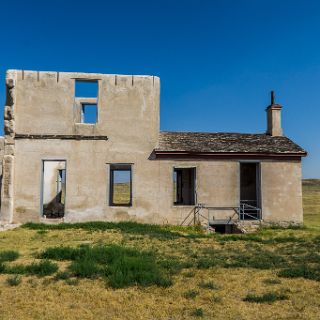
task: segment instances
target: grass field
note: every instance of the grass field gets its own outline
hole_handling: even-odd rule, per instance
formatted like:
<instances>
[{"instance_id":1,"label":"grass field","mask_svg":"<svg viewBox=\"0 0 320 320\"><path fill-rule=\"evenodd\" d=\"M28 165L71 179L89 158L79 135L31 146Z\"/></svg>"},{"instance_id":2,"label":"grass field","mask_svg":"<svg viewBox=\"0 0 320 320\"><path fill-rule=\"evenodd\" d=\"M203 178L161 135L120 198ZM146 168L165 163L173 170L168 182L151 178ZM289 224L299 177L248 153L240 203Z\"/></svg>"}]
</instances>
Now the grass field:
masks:
<instances>
[{"instance_id":1,"label":"grass field","mask_svg":"<svg viewBox=\"0 0 320 320\"><path fill-rule=\"evenodd\" d=\"M320 309L320 181L307 180L304 184L305 227L299 228L293 227L284 230L280 228L264 229L255 234L243 235L207 235L191 228L146 225L131 223L96 223L49 225L28 224L21 228L0 233L0 319L253 319L319 319Z\"/></svg>"}]
</instances>

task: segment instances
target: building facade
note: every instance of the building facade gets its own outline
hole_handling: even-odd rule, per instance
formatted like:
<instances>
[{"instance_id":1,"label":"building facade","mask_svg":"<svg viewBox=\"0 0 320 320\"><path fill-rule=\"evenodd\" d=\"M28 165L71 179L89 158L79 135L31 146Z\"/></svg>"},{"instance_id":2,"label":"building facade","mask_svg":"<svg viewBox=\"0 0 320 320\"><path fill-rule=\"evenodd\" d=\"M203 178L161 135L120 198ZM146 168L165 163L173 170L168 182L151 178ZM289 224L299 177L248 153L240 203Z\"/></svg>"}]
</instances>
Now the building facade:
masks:
<instances>
[{"instance_id":1,"label":"building facade","mask_svg":"<svg viewBox=\"0 0 320 320\"><path fill-rule=\"evenodd\" d=\"M15 223L47 221L54 219L69 222L98 220L113 221L133 220L138 222L180 224L195 206L203 206L210 219L229 219L242 205L244 219L260 219L266 222L302 223L303 219L301 177L301 158L307 155L305 151L282 134L281 125L281 106L273 103L267 108L268 130L263 134L210 133L192 132L161 132L159 115L160 105L160 78L152 76L137 76L9 70L6 77L5 134L1 141L2 174L1 197L1 223Z\"/></svg>"}]
</instances>

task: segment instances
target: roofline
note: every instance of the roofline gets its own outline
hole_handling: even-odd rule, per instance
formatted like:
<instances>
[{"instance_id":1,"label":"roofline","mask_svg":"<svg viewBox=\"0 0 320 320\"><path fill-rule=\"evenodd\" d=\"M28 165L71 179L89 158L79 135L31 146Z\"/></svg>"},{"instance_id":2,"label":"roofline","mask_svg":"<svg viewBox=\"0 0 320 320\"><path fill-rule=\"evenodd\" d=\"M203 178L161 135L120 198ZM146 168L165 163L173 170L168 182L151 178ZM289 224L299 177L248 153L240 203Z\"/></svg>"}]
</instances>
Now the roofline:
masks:
<instances>
[{"instance_id":1,"label":"roofline","mask_svg":"<svg viewBox=\"0 0 320 320\"><path fill-rule=\"evenodd\" d=\"M38 70L18 69L7 69L6 72L7 74L12 73L22 73L20 72L29 73L52 74L58 73L61 74L59 75L64 74L71 77L75 79L81 79L87 75L87 76L94 77L98 77L96 78L107 76L117 76L132 77L130 76L139 77L152 78L152 77L161 79L158 75L151 75L131 74L126 74L108 73L88 72L63 71Z\"/></svg>"},{"instance_id":2,"label":"roofline","mask_svg":"<svg viewBox=\"0 0 320 320\"><path fill-rule=\"evenodd\" d=\"M302 153L254 153L250 152L246 153L234 152L199 152L177 151L172 151L154 150L153 153L155 159L212 159L266 159L289 160L301 160L301 158L307 156L307 152Z\"/></svg>"}]
</instances>

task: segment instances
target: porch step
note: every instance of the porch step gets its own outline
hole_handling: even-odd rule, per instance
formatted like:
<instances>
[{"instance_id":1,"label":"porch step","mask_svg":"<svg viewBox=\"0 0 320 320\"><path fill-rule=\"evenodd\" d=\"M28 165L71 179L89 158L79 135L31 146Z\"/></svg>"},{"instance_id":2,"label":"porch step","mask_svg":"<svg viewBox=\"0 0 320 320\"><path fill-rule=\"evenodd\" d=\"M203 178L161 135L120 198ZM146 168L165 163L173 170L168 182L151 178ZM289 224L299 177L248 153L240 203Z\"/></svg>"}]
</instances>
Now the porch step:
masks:
<instances>
[{"instance_id":1,"label":"porch step","mask_svg":"<svg viewBox=\"0 0 320 320\"><path fill-rule=\"evenodd\" d=\"M235 224L236 222L235 220L225 219L213 219L215 220L210 220L209 223L209 225L222 225L231 224Z\"/></svg>"},{"instance_id":2,"label":"porch step","mask_svg":"<svg viewBox=\"0 0 320 320\"><path fill-rule=\"evenodd\" d=\"M241 230L242 233L256 233L261 226L261 221L251 220L247 221L238 221L235 223L238 229Z\"/></svg>"}]
</instances>

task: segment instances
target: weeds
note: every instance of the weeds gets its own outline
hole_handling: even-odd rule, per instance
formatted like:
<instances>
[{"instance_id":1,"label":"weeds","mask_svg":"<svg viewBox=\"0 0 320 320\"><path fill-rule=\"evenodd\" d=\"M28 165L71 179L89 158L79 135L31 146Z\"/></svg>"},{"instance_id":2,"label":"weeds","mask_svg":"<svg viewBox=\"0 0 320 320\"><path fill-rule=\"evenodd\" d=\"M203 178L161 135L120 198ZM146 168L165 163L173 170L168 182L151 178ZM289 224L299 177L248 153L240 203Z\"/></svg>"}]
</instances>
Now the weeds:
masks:
<instances>
[{"instance_id":1,"label":"weeds","mask_svg":"<svg viewBox=\"0 0 320 320\"><path fill-rule=\"evenodd\" d=\"M25 270L27 274L32 275L36 275L40 277L42 277L50 275L54 273L58 270L58 265L55 263L53 263L48 260L44 260L44 261L37 262L33 262L32 264L25 266Z\"/></svg>"},{"instance_id":2,"label":"weeds","mask_svg":"<svg viewBox=\"0 0 320 320\"><path fill-rule=\"evenodd\" d=\"M56 230L77 229L81 229L91 231L104 231L112 229L131 234L147 235L160 238L173 239L181 237L185 237L184 233L192 234L194 237L198 235L199 237L203 237L203 232L196 229L192 227L187 227L171 226L167 225L163 226L151 224L141 224L141 223L126 221L128 222L108 222L97 221L93 222L75 223L48 224L26 223L21 227L34 230Z\"/></svg>"},{"instance_id":3,"label":"weeds","mask_svg":"<svg viewBox=\"0 0 320 320\"><path fill-rule=\"evenodd\" d=\"M98 277L101 273L101 268L93 261L86 259L84 260L77 260L72 262L68 269L73 276L83 278L89 278L93 279Z\"/></svg>"},{"instance_id":4,"label":"weeds","mask_svg":"<svg viewBox=\"0 0 320 320\"><path fill-rule=\"evenodd\" d=\"M204 289L208 289L215 290L219 289L219 286L213 282L211 281L205 282L203 281L199 283L199 287Z\"/></svg>"},{"instance_id":5,"label":"weeds","mask_svg":"<svg viewBox=\"0 0 320 320\"><path fill-rule=\"evenodd\" d=\"M281 284L281 280L277 279L267 279L263 280L263 283L269 285L274 285Z\"/></svg>"},{"instance_id":6,"label":"weeds","mask_svg":"<svg viewBox=\"0 0 320 320\"><path fill-rule=\"evenodd\" d=\"M59 273L58 271L55 277L55 280L65 280L70 278L70 273L66 271L61 272L60 270Z\"/></svg>"},{"instance_id":7,"label":"weeds","mask_svg":"<svg viewBox=\"0 0 320 320\"><path fill-rule=\"evenodd\" d=\"M307 279L312 280L320 281L320 271L318 267L313 267L303 264L304 265L293 266L289 268L286 268L278 272L278 276L288 278L299 278L299 277Z\"/></svg>"},{"instance_id":8,"label":"weeds","mask_svg":"<svg viewBox=\"0 0 320 320\"><path fill-rule=\"evenodd\" d=\"M6 283L10 286L18 286L21 282L22 281L20 276L16 275L11 277L10 277L6 279Z\"/></svg>"},{"instance_id":9,"label":"weeds","mask_svg":"<svg viewBox=\"0 0 320 320\"><path fill-rule=\"evenodd\" d=\"M201 308L197 308L191 312L191 316L196 317L203 317L204 315L203 309Z\"/></svg>"},{"instance_id":10,"label":"weeds","mask_svg":"<svg viewBox=\"0 0 320 320\"><path fill-rule=\"evenodd\" d=\"M195 272L189 271L191 272L187 272L183 274L185 276L183 277L191 278L195 276Z\"/></svg>"},{"instance_id":11,"label":"weeds","mask_svg":"<svg viewBox=\"0 0 320 320\"><path fill-rule=\"evenodd\" d=\"M11 250L8 250L0 252L0 263L3 262L7 262L14 261L19 258L19 252Z\"/></svg>"},{"instance_id":12,"label":"weeds","mask_svg":"<svg viewBox=\"0 0 320 320\"><path fill-rule=\"evenodd\" d=\"M75 286L79 284L79 279L75 278L70 278L65 280L66 284L70 285L71 286Z\"/></svg>"},{"instance_id":13,"label":"weeds","mask_svg":"<svg viewBox=\"0 0 320 320\"><path fill-rule=\"evenodd\" d=\"M255 303L272 303L278 301L287 300L288 298L288 296L282 293L270 292L260 295L252 294L248 294L243 300L243 301Z\"/></svg>"},{"instance_id":14,"label":"weeds","mask_svg":"<svg viewBox=\"0 0 320 320\"><path fill-rule=\"evenodd\" d=\"M121 246L111 245L109 246L82 246L78 248L62 247L49 248L39 254L40 258L59 260L71 260L72 262L68 269L73 276L81 278L90 278L105 277L109 285L114 288L122 288L137 284L143 286L155 285L167 287L171 285L172 283L169 277L164 275L164 271L170 274L178 271L182 266L174 259L161 260L157 261L154 253L150 251L139 251L132 248L128 248Z\"/></svg>"},{"instance_id":15,"label":"weeds","mask_svg":"<svg viewBox=\"0 0 320 320\"><path fill-rule=\"evenodd\" d=\"M195 299L199 294L199 292L195 290L190 290L186 291L183 295L186 299Z\"/></svg>"}]
</instances>

